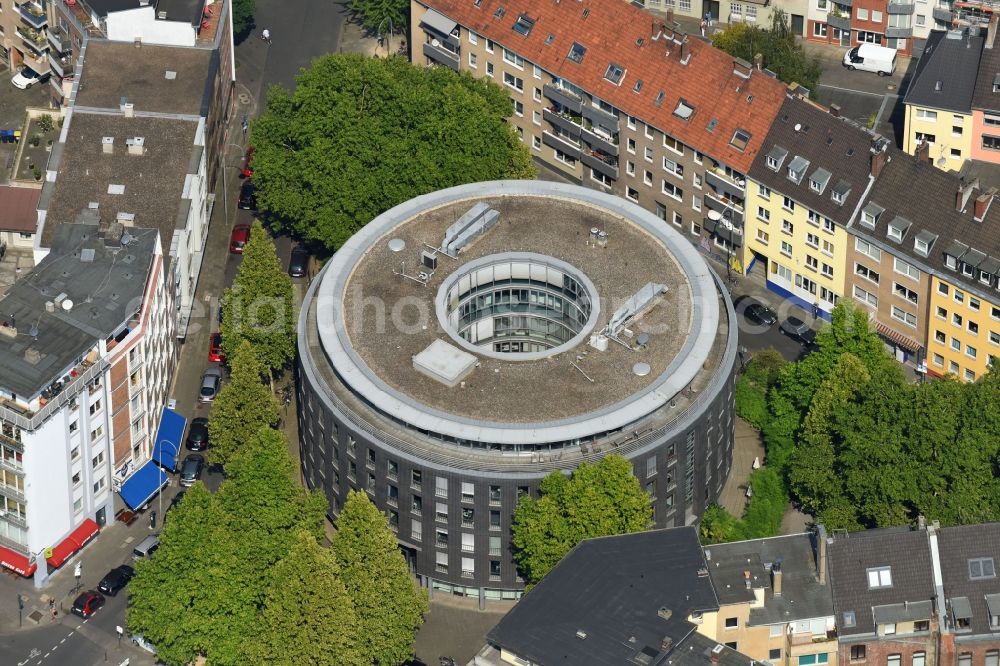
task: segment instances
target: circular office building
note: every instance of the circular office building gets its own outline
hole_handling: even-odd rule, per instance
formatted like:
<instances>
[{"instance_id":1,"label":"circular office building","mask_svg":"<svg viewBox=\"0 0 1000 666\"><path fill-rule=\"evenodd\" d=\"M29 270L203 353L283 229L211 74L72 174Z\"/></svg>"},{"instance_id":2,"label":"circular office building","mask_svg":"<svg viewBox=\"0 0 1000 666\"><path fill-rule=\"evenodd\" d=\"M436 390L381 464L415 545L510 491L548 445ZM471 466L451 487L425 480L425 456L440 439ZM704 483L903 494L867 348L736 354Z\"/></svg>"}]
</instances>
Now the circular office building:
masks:
<instances>
[{"instance_id":1,"label":"circular office building","mask_svg":"<svg viewBox=\"0 0 1000 666\"><path fill-rule=\"evenodd\" d=\"M719 494L730 468L733 434L733 385L737 338L733 308L715 273L684 236L662 220L623 199L581 187L538 181L501 181L464 185L412 199L373 219L335 254L308 290L299 321L299 410L302 470L309 486L324 490L334 519L351 489L363 490L387 516L417 576L434 591L489 599L516 598L522 586L510 554L510 523L519 496L537 493L539 482L552 471L569 472L582 462L616 452L630 460L642 485L650 492L657 527L691 524Z\"/></svg>"}]
</instances>

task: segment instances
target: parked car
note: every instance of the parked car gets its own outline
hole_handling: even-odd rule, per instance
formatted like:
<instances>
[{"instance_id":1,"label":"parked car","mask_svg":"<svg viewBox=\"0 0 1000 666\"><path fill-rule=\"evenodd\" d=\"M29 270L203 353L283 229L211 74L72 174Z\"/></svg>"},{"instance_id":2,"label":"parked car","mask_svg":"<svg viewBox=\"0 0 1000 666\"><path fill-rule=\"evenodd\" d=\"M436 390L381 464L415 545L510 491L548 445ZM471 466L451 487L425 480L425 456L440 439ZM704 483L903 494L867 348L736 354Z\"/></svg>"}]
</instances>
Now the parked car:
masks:
<instances>
[{"instance_id":1,"label":"parked car","mask_svg":"<svg viewBox=\"0 0 1000 666\"><path fill-rule=\"evenodd\" d=\"M780 323L779 330L780 333L798 341L805 346L810 346L815 343L816 333L809 324L794 316L790 316Z\"/></svg>"},{"instance_id":2,"label":"parked car","mask_svg":"<svg viewBox=\"0 0 1000 666\"><path fill-rule=\"evenodd\" d=\"M151 558L159 546L159 534L148 536L135 546L132 553L132 558L137 561L142 559Z\"/></svg>"},{"instance_id":3,"label":"parked car","mask_svg":"<svg viewBox=\"0 0 1000 666\"><path fill-rule=\"evenodd\" d=\"M250 232L250 224L238 224L233 229L231 234L230 249L230 253L235 254L242 254L245 245L249 238Z\"/></svg>"},{"instance_id":4,"label":"parked car","mask_svg":"<svg viewBox=\"0 0 1000 666\"><path fill-rule=\"evenodd\" d=\"M141 634L132 634L130 638L134 645L152 654L157 654L155 647Z\"/></svg>"},{"instance_id":5,"label":"parked car","mask_svg":"<svg viewBox=\"0 0 1000 666\"><path fill-rule=\"evenodd\" d=\"M120 565L107 573L101 580L98 586L99 590L104 593L113 596L117 594L119 590L123 589L134 576L135 573L133 568L127 565Z\"/></svg>"},{"instance_id":6,"label":"parked car","mask_svg":"<svg viewBox=\"0 0 1000 666\"><path fill-rule=\"evenodd\" d=\"M257 211L257 206L255 196L254 187L251 180L246 180L242 185L238 201L238 205L239 209Z\"/></svg>"},{"instance_id":7,"label":"parked car","mask_svg":"<svg viewBox=\"0 0 1000 666\"><path fill-rule=\"evenodd\" d=\"M40 74L36 72L29 67L25 66L17 73L12 77L12 85L21 90L29 88L37 83L46 81L50 77L50 73Z\"/></svg>"},{"instance_id":8,"label":"parked car","mask_svg":"<svg viewBox=\"0 0 1000 666\"><path fill-rule=\"evenodd\" d=\"M306 275L309 255L304 248L296 246L292 249L288 269L289 275L293 277L302 277Z\"/></svg>"},{"instance_id":9,"label":"parked car","mask_svg":"<svg viewBox=\"0 0 1000 666\"><path fill-rule=\"evenodd\" d=\"M105 602L105 597L97 591L90 590L82 593L75 599L71 609L72 613L84 618L90 618Z\"/></svg>"},{"instance_id":10,"label":"parked car","mask_svg":"<svg viewBox=\"0 0 1000 666\"><path fill-rule=\"evenodd\" d=\"M761 303L751 299L747 299L744 303L748 303L743 307L743 313L746 319L753 323L769 327L777 323L777 318L774 312L769 308Z\"/></svg>"},{"instance_id":11,"label":"parked car","mask_svg":"<svg viewBox=\"0 0 1000 666\"><path fill-rule=\"evenodd\" d=\"M210 337L210 345L208 355L208 361L212 363L219 363L224 362L224 356L221 347L222 338L220 332L215 332Z\"/></svg>"},{"instance_id":12,"label":"parked car","mask_svg":"<svg viewBox=\"0 0 1000 666\"><path fill-rule=\"evenodd\" d=\"M182 465L180 476L180 485L184 487L189 487L194 485L194 483L200 479L205 460L203 456L199 454L189 454L185 459Z\"/></svg>"},{"instance_id":13,"label":"parked car","mask_svg":"<svg viewBox=\"0 0 1000 666\"><path fill-rule=\"evenodd\" d=\"M222 375L222 370L218 367L210 367L205 370L203 374L198 401L204 403L208 403L214 400L218 392L221 383Z\"/></svg>"},{"instance_id":14,"label":"parked car","mask_svg":"<svg viewBox=\"0 0 1000 666\"><path fill-rule=\"evenodd\" d=\"M189 450L194 451L201 451L207 448L209 442L208 423L208 419L204 417L194 418L189 427L186 443Z\"/></svg>"},{"instance_id":15,"label":"parked car","mask_svg":"<svg viewBox=\"0 0 1000 666\"><path fill-rule=\"evenodd\" d=\"M864 43L852 48L845 53L842 65L850 70L858 70L874 72L881 76L889 76L894 73L897 63L896 57L897 53L896 49L869 43Z\"/></svg>"},{"instance_id":16,"label":"parked car","mask_svg":"<svg viewBox=\"0 0 1000 666\"><path fill-rule=\"evenodd\" d=\"M252 175L252 162L254 150L254 146L249 146L246 152L244 162L241 171L241 176L244 178L250 178Z\"/></svg>"}]
</instances>

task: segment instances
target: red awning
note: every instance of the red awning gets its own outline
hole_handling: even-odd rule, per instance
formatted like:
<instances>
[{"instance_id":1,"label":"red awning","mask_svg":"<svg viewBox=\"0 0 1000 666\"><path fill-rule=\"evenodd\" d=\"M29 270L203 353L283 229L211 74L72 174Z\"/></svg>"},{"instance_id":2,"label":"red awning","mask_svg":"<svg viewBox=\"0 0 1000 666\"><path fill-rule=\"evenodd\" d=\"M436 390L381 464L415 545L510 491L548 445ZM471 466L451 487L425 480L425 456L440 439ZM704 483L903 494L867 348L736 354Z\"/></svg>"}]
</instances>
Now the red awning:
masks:
<instances>
[{"instance_id":1,"label":"red awning","mask_svg":"<svg viewBox=\"0 0 1000 666\"><path fill-rule=\"evenodd\" d=\"M876 321L876 330L879 334L911 352L916 353L923 347L920 343L912 338L898 332L889 326Z\"/></svg>"},{"instance_id":2,"label":"red awning","mask_svg":"<svg viewBox=\"0 0 1000 666\"><path fill-rule=\"evenodd\" d=\"M56 569L63 564L69 557L79 549L78 544L69 537L67 537L52 549L51 557L47 557L48 564Z\"/></svg>"},{"instance_id":3,"label":"red awning","mask_svg":"<svg viewBox=\"0 0 1000 666\"><path fill-rule=\"evenodd\" d=\"M77 545L79 549L85 545L99 533L99 527L94 520L88 518L69 535L68 539L73 540Z\"/></svg>"},{"instance_id":4,"label":"red awning","mask_svg":"<svg viewBox=\"0 0 1000 666\"><path fill-rule=\"evenodd\" d=\"M23 576L28 577L32 576L37 569L37 565L34 563L29 564L28 557L5 547L0 547L0 565L9 569Z\"/></svg>"}]
</instances>

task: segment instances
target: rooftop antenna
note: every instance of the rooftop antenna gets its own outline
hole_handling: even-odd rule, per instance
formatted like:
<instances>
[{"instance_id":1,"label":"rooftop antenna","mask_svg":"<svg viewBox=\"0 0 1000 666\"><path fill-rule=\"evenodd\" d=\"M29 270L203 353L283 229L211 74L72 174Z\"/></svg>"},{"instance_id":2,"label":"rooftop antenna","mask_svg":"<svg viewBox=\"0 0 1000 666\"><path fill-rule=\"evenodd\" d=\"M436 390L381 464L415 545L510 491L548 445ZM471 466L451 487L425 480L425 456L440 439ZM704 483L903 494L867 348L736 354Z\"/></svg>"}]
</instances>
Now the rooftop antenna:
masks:
<instances>
[{"instance_id":1,"label":"rooftop antenna","mask_svg":"<svg viewBox=\"0 0 1000 666\"><path fill-rule=\"evenodd\" d=\"M432 274L422 271L416 276L407 273L405 267L405 262L401 262L400 271L392 270L393 274L408 279L424 286L426 286Z\"/></svg>"}]
</instances>

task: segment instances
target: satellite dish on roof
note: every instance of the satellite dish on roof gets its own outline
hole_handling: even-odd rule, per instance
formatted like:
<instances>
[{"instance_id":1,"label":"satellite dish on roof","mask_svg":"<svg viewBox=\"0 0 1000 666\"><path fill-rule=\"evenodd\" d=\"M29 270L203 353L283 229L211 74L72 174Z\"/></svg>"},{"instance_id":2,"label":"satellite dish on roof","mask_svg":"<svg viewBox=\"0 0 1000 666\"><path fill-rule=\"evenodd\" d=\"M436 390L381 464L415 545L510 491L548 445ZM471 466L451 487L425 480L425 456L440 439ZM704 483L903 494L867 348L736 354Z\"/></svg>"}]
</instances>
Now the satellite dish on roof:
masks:
<instances>
[{"instance_id":1,"label":"satellite dish on roof","mask_svg":"<svg viewBox=\"0 0 1000 666\"><path fill-rule=\"evenodd\" d=\"M73 300L67 298L62 301L61 306L63 310L67 312L71 311L74 305Z\"/></svg>"}]
</instances>

